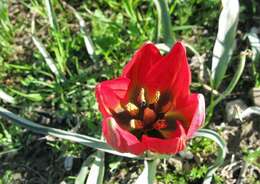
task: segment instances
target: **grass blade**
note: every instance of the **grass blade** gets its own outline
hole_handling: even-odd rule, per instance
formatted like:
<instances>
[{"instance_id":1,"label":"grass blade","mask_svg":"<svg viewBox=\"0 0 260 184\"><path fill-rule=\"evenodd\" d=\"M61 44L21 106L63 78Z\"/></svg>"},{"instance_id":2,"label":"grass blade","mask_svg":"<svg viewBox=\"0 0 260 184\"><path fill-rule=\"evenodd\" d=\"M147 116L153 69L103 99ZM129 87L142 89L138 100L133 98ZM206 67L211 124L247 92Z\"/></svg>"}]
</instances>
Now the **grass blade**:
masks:
<instances>
[{"instance_id":1,"label":"grass blade","mask_svg":"<svg viewBox=\"0 0 260 184\"><path fill-rule=\"evenodd\" d=\"M227 150L226 145L223 139L214 131L207 129L201 129L196 132L194 136L195 137L204 137L212 140L216 143L218 144L219 148L217 160L214 165L210 166L205 178L203 182L203 184L210 184L213 176L215 172L222 164L223 163L226 156Z\"/></svg>"},{"instance_id":2,"label":"grass blade","mask_svg":"<svg viewBox=\"0 0 260 184\"><path fill-rule=\"evenodd\" d=\"M9 90L18 95L28 99L32 101L39 102L43 100L43 96L39 93L33 93L27 94L16 90L11 88L9 88Z\"/></svg>"},{"instance_id":3,"label":"grass blade","mask_svg":"<svg viewBox=\"0 0 260 184\"><path fill-rule=\"evenodd\" d=\"M50 0L45 0L45 5L49 21L51 28L55 30L56 32L58 29L58 25L56 16L53 10L53 8L52 4Z\"/></svg>"},{"instance_id":4,"label":"grass blade","mask_svg":"<svg viewBox=\"0 0 260 184\"><path fill-rule=\"evenodd\" d=\"M128 153L124 153L118 152L114 150L108 145L104 142L92 137L87 136L58 129L48 127L41 125L38 124L31 121L18 116L4 108L0 107L0 116L12 121L14 123L18 125L26 128L36 133L53 136L59 138L79 143L92 148L109 153L116 155L123 156L131 158L138 158L142 159L142 157L139 157L135 155Z\"/></svg>"},{"instance_id":5,"label":"grass blade","mask_svg":"<svg viewBox=\"0 0 260 184\"><path fill-rule=\"evenodd\" d=\"M123 2L123 6L126 12L131 19L135 22L139 21L138 20L136 14L134 10L134 5L133 7L134 3L133 0L124 0Z\"/></svg>"},{"instance_id":6,"label":"grass blade","mask_svg":"<svg viewBox=\"0 0 260 184\"><path fill-rule=\"evenodd\" d=\"M32 38L33 42L38 49L41 54L43 57L46 63L54 75L56 76L57 80L61 80L62 78L58 69L55 64L55 63L53 59L47 51L44 46L41 42L37 37L35 34L35 16L33 16L32 23Z\"/></svg>"},{"instance_id":7,"label":"grass blade","mask_svg":"<svg viewBox=\"0 0 260 184\"><path fill-rule=\"evenodd\" d=\"M17 148L9 149L10 150L0 152L0 158L5 155L11 155L9 154L14 155L15 154L23 148L21 147Z\"/></svg>"},{"instance_id":8,"label":"grass blade","mask_svg":"<svg viewBox=\"0 0 260 184\"><path fill-rule=\"evenodd\" d=\"M80 26L80 30L83 36L84 41L85 43L86 49L89 55L92 60L92 61L96 61L95 48L91 38L88 33L86 29L86 24L84 20L80 14L75 10L75 8L64 2L63 1L64 6L68 7L74 14L78 21Z\"/></svg>"},{"instance_id":9,"label":"grass blade","mask_svg":"<svg viewBox=\"0 0 260 184\"><path fill-rule=\"evenodd\" d=\"M52 72L57 78L57 79L61 79L61 76L55 64L54 65L54 61L43 45L38 38L34 35L32 35L32 38L34 43L43 57L46 62L46 63Z\"/></svg>"},{"instance_id":10,"label":"grass blade","mask_svg":"<svg viewBox=\"0 0 260 184\"><path fill-rule=\"evenodd\" d=\"M220 15L219 20L217 37L215 43L213 51L212 65L211 72L212 72L213 86L216 90L217 89L223 79L225 74L232 55L235 43L235 39L238 21L239 15L239 1L237 0L222 0L223 9Z\"/></svg>"}]
</instances>

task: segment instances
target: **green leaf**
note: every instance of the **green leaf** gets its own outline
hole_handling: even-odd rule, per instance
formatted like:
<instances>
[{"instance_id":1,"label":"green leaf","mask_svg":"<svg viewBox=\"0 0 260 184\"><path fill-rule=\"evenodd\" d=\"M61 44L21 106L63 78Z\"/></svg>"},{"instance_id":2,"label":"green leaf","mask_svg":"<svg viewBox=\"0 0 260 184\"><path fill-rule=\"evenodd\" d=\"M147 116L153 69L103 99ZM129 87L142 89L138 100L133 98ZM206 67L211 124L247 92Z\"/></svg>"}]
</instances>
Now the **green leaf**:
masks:
<instances>
[{"instance_id":1,"label":"green leaf","mask_svg":"<svg viewBox=\"0 0 260 184\"><path fill-rule=\"evenodd\" d=\"M154 1L156 8L158 16L157 25L158 23L157 34L157 42L159 43L162 41L169 46L170 46L173 44L173 40L171 27L171 23L170 18L168 5L167 0L154 0Z\"/></svg>"},{"instance_id":2,"label":"green leaf","mask_svg":"<svg viewBox=\"0 0 260 184\"><path fill-rule=\"evenodd\" d=\"M52 4L50 0L45 0L45 6L48 16L49 21L51 28L55 30L56 32L58 29L58 25L56 16L53 10L53 8Z\"/></svg>"},{"instance_id":3,"label":"green leaf","mask_svg":"<svg viewBox=\"0 0 260 184\"><path fill-rule=\"evenodd\" d=\"M212 72L213 86L216 90L221 83L224 77L229 63L234 49L236 32L237 28L238 21L239 15L239 1L237 0L222 0L223 9L220 15L219 20L217 37L215 43L213 51L212 65L211 72Z\"/></svg>"},{"instance_id":4,"label":"green leaf","mask_svg":"<svg viewBox=\"0 0 260 184\"><path fill-rule=\"evenodd\" d=\"M219 148L217 159L214 165L210 166L205 178L203 182L203 184L210 184L213 176L215 172L222 164L223 163L226 156L227 150L226 145L224 141L215 131L207 129L200 129L195 133L194 137L204 137L208 138L212 140L216 143L218 144Z\"/></svg>"},{"instance_id":5,"label":"green leaf","mask_svg":"<svg viewBox=\"0 0 260 184\"><path fill-rule=\"evenodd\" d=\"M0 88L0 97L3 101L8 103L15 104L16 103L14 98L6 93L2 90Z\"/></svg>"},{"instance_id":6,"label":"green leaf","mask_svg":"<svg viewBox=\"0 0 260 184\"><path fill-rule=\"evenodd\" d=\"M53 74L55 75L58 80L60 80L62 78L58 69L55 64L54 60L53 59L47 51L44 46L38 38L34 35L32 35L32 39L35 45L36 46L43 57L47 65L50 69Z\"/></svg>"},{"instance_id":7,"label":"green leaf","mask_svg":"<svg viewBox=\"0 0 260 184\"><path fill-rule=\"evenodd\" d=\"M245 67L246 57L248 54L248 52L246 51L240 53L240 59L238 67L231 81L228 85L224 92L223 91L219 97L215 100L212 100L209 107L207 109L207 115L208 115L205 122L204 127L206 127L210 121L211 116L212 117L215 106L219 103L227 96L231 93L237 84L243 72Z\"/></svg>"},{"instance_id":8,"label":"green leaf","mask_svg":"<svg viewBox=\"0 0 260 184\"><path fill-rule=\"evenodd\" d=\"M260 66L260 40L257 35L257 30L254 26L247 35L249 41L251 46L252 54L253 68L253 72L255 76L256 80L256 86L260 86L260 76L259 72Z\"/></svg>"},{"instance_id":9,"label":"green leaf","mask_svg":"<svg viewBox=\"0 0 260 184\"><path fill-rule=\"evenodd\" d=\"M122 153L114 150L108 145L104 142L98 139L88 136L75 133L69 132L63 130L52 128L46 126L40 125L31 121L20 117L11 112L4 108L0 107L0 116L12 121L14 123L18 125L26 128L36 133L53 136L56 137L74 142L76 142L95 149L116 155L132 158L142 159L144 158L128 153Z\"/></svg>"},{"instance_id":10,"label":"green leaf","mask_svg":"<svg viewBox=\"0 0 260 184\"><path fill-rule=\"evenodd\" d=\"M95 159L95 155L93 154L91 154L83 163L81 167L80 171L76 178L75 183L76 184L85 184L85 182L87 175L88 171L88 167L92 164Z\"/></svg>"},{"instance_id":11,"label":"green leaf","mask_svg":"<svg viewBox=\"0 0 260 184\"><path fill-rule=\"evenodd\" d=\"M159 161L158 159L154 159L150 160L145 160L144 165L144 169L143 171L136 181L135 184L153 184L154 182L155 177L156 173L157 165Z\"/></svg>"},{"instance_id":12,"label":"green leaf","mask_svg":"<svg viewBox=\"0 0 260 184\"><path fill-rule=\"evenodd\" d=\"M246 57L249 54L246 51L245 52L241 52L239 64L237 69L231 81L225 90L222 94L222 95L218 97L214 103L214 107L215 106L223 99L232 92L239 80L243 72L245 67Z\"/></svg>"},{"instance_id":13,"label":"green leaf","mask_svg":"<svg viewBox=\"0 0 260 184\"><path fill-rule=\"evenodd\" d=\"M10 90L11 91L16 94L20 96L24 97L32 101L38 102L43 101L43 96L39 93L33 93L27 94L16 90L11 88L9 88Z\"/></svg>"},{"instance_id":14,"label":"green leaf","mask_svg":"<svg viewBox=\"0 0 260 184\"><path fill-rule=\"evenodd\" d=\"M255 61L256 61L260 62L260 40L257 35L257 30L254 26L247 35L249 41L252 49L253 53L252 59Z\"/></svg>"},{"instance_id":15,"label":"green leaf","mask_svg":"<svg viewBox=\"0 0 260 184\"><path fill-rule=\"evenodd\" d=\"M260 149L258 148L259 149L249 151L245 157L244 158L247 162L256 166L260 169L260 161L259 163L260 157Z\"/></svg>"},{"instance_id":16,"label":"green leaf","mask_svg":"<svg viewBox=\"0 0 260 184\"><path fill-rule=\"evenodd\" d=\"M104 152L100 151L97 151L95 154L95 159L92 166L91 167L86 184L103 184L104 172L105 169L104 164Z\"/></svg>"},{"instance_id":17,"label":"green leaf","mask_svg":"<svg viewBox=\"0 0 260 184\"><path fill-rule=\"evenodd\" d=\"M21 147L17 148L13 148L6 151L4 151L0 152L0 158L5 155L12 155L10 154L14 155L15 154L23 148Z\"/></svg>"},{"instance_id":18,"label":"green leaf","mask_svg":"<svg viewBox=\"0 0 260 184\"><path fill-rule=\"evenodd\" d=\"M136 14L134 10L136 7L134 7L135 2L134 4L133 0L123 0L123 7L128 15L132 20L133 22L137 22L137 18Z\"/></svg>"},{"instance_id":19,"label":"green leaf","mask_svg":"<svg viewBox=\"0 0 260 184\"><path fill-rule=\"evenodd\" d=\"M87 33L87 29L86 24L84 20L80 14L80 13L77 12L74 7L70 6L70 5L63 1L62 3L71 10L74 14L79 23L80 27L80 30L83 36L83 37L87 51L90 57L93 61L97 61L96 60L95 48L92 40L88 32Z\"/></svg>"}]
</instances>

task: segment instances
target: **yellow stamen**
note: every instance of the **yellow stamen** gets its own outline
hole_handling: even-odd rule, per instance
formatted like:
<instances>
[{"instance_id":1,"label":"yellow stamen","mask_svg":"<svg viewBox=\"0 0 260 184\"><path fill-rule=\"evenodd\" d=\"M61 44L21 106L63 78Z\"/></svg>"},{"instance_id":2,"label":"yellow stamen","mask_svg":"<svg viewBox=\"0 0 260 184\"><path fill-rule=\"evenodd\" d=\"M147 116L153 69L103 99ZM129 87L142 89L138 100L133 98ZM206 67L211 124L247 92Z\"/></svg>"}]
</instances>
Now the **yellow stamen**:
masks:
<instances>
[{"instance_id":1,"label":"yellow stamen","mask_svg":"<svg viewBox=\"0 0 260 184\"><path fill-rule=\"evenodd\" d=\"M115 107L114 110L115 113L121 113L125 111L123 107L120 105L119 105Z\"/></svg>"},{"instance_id":2,"label":"yellow stamen","mask_svg":"<svg viewBox=\"0 0 260 184\"><path fill-rule=\"evenodd\" d=\"M153 98L152 99L151 104L157 104L160 98L160 91L156 91L156 92Z\"/></svg>"},{"instance_id":3,"label":"yellow stamen","mask_svg":"<svg viewBox=\"0 0 260 184\"><path fill-rule=\"evenodd\" d=\"M139 112L139 108L134 104L130 102L126 105L126 109L132 117L133 116L139 115L138 114Z\"/></svg>"},{"instance_id":4,"label":"yellow stamen","mask_svg":"<svg viewBox=\"0 0 260 184\"><path fill-rule=\"evenodd\" d=\"M141 120L131 119L130 122L130 127L133 129L141 129L145 126L143 126L143 122Z\"/></svg>"},{"instance_id":5,"label":"yellow stamen","mask_svg":"<svg viewBox=\"0 0 260 184\"><path fill-rule=\"evenodd\" d=\"M142 103L146 103L145 94L145 89L143 88L141 88L140 95L140 99Z\"/></svg>"}]
</instances>

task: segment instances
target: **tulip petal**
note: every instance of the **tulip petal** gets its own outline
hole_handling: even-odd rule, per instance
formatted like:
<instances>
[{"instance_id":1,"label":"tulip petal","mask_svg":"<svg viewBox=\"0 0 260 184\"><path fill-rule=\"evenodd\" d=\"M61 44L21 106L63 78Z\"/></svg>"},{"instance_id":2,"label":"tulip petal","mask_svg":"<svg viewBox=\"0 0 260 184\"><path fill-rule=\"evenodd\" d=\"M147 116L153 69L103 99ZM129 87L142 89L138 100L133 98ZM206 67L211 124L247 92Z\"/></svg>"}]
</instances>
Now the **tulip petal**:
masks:
<instances>
[{"instance_id":1,"label":"tulip petal","mask_svg":"<svg viewBox=\"0 0 260 184\"><path fill-rule=\"evenodd\" d=\"M121 152L127 152L132 153L138 155L142 154L145 150L146 149L144 144L139 141L134 135L127 131L121 128L115 120L115 119L111 117L107 117L109 118L104 119L102 123L102 130L103 134L106 139L107 143L117 150Z\"/></svg>"},{"instance_id":2,"label":"tulip petal","mask_svg":"<svg viewBox=\"0 0 260 184\"><path fill-rule=\"evenodd\" d=\"M159 51L156 46L152 43L146 43L135 53L131 60L124 68L122 76L124 76L128 78L133 82L139 84L137 85L142 86L145 76L149 71L151 67L159 61L162 57Z\"/></svg>"},{"instance_id":3,"label":"tulip petal","mask_svg":"<svg viewBox=\"0 0 260 184\"><path fill-rule=\"evenodd\" d=\"M154 65L153 65L151 69L146 77L147 77L145 81L151 89L152 88L158 89L161 91L171 91L173 95L174 99L178 99L180 97L179 101L189 94L189 86L191 82L191 76L190 71L187 60L186 54L186 50L182 43L181 42L177 42L173 47L170 52Z\"/></svg>"},{"instance_id":4,"label":"tulip petal","mask_svg":"<svg viewBox=\"0 0 260 184\"><path fill-rule=\"evenodd\" d=\"M187 137L190 138L192 137L195 132L199 129L204 122L205 118L205 100L203 95L201 94L195 94L197 95L198 103L197 107L193 115L193 118L192 118L190 126L187 132Z\"/></svg>"},{"instance_id":5,"label":"tulip petal","mask_svg":"<svg viewBox=\"0 0 260 184\"><path fill-rule=\"evenodd\" d=\"M172 132L171 138L167 139L163 139L151 137L144 135L142 137L142 142L146 145L147 149L153 152L155 152L163 154L175 154L181 151L185 148L186 144L186 136L185 131L181 124L181 122L177 121L176 122L176 130Z\"/></svg>"},{"instance_id":6,"label":"tulip petal","mask_svg":"<svg viewBox=\"0 0 260 184\"><path fill-rule=\"evenodd\" d=\"M204 96L201 94L193 94L189 96L186 101L180 104L177 104L175 111L177 114L181 114L184 118L185 116L186 123L185 121L184 127L187 133L187 137L189 138L192 137L193 133L200 127L204 121L205 117L205 103Z\"/></svg>"},{"instance_id":7,"label":"tulip petal","mask_svg":"<svg viewBox=\"0 0 260 184\"><path fill-rule=\"evenodd\" d=\"M128 87L130 82L131 81L127 78L122 77L117 79L112 80L104 81L97 85L96 90L96 97L99 105L99 109L104 117L110 116L111 114L111 109L115 110L116 108L120 108L120 103L122 99L124 99L127 93Z\"/></svg>"}]
</instances>

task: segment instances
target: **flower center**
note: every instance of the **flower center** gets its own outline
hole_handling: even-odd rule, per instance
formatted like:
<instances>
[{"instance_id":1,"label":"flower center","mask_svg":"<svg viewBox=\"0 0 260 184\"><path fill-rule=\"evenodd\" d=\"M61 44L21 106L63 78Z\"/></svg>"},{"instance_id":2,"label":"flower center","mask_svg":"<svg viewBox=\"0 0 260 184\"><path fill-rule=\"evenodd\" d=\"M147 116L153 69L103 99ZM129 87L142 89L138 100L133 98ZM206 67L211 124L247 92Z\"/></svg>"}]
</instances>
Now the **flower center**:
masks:
<instances>
[{"instance_id":1,"label":"flower center","mask_svg":"<svg viewBox=\"0 0 260 184\"><path fill-rule=\"evenodd\" d=\"M150 95L149 99L144 88L141 88L136 96L135 102L129 102L125 105L118 111L113 114L114 118L120 122L122 127L133 133L137 138L141 138L143 134L153 137L164 138L168 137L164 135L170 135L164 132L173 131L175 128L175 120L171 118L168 118L166 114L169 110L172 104L172 97L169 92L165 92L161 93L160 91L156 91L154 95Z\"/></svg>"}]
</instances>

